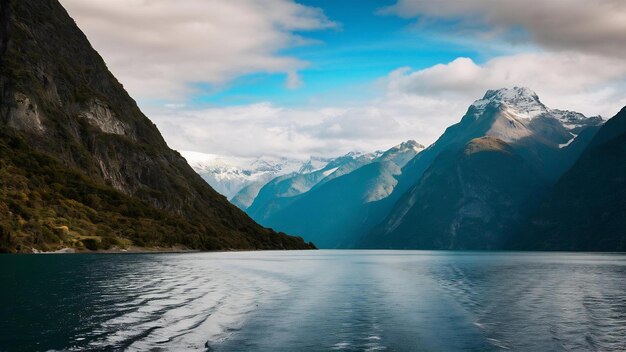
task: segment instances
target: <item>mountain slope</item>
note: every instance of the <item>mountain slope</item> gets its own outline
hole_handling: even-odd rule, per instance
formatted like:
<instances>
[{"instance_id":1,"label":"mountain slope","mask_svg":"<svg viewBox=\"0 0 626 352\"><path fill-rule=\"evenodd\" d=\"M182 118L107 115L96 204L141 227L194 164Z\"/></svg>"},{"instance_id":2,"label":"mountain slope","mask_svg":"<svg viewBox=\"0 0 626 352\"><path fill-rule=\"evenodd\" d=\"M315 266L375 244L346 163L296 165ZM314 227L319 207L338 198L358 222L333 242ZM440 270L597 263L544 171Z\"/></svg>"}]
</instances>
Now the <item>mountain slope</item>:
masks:
<instances>
[{"instance_id":1,"label":"mountain slope","mask_svg":"<svg viewBox=\"0 0 626 352\"><path fill-rule=\"evenodd\" d=\"M359 244L366 247L435 248L464 248L481 249L498 248L504 245L508 231L521 222L533 205L537 204L542 190L549 186L577 157L601 122L601 118L587 118L580 114L549 109L543 105L535 93L526 88L515 88L487 92L483 98L472 104L460 122L448 128L436 142L404 166L397 188L384 206L391 208L386 219ZM507 175L512 181L507 183L499 175ZM478 154L468 150L480 150Z\"/></svg>"},{"instance_id":2,"label":"mountain slope","mask_svg":"<svg viewBox=\"0 0 626 352\"><path fill-rule=\"evenodd\" d=\"M259 220L264 225L305 236L315 242L321 248L348 248L353 246L358 236L382 219L381 215L373 205L378 201L387 197L393 190L397 183L396 176L400 174L402 166L425 148L414 141L409 141L388 150L369 162L348 173L319 183L308 191L296 196L279 198L272 203L275 207L267 217Z\"/></svg>"},{"instance_id":3,"label":"mountain slope","mask_svg":"<svg viewBox=\"0 0 626 352\"><path fill-rule=\"evenodd\" d=\"M293 201L295 197L305 193L329 181L341 176L349 173L370 162L380 155L373 153L369 153L365 154L352 152L334 159L330 159L326 165L321 168L313 170L309 169L303 169L304 172L297 172L275 178L260 189L252 204L245 210L249 215L258 222L263 224L273 214L282 209Z\"/></svg>"},{"instance_id":4,"label":"mountain slope","mask_svg":"<svg viewBox=\"0 0 626 352\"><path fill-rule=\"evenodd\" d=\"M527 249L556 250L626 251L626 107L601 128L578 161L562 176L531 219L529 224L520 231L520 239L513 242L513 247Z\"/></svg>"},{"instance_id":5,"label":"mountain slope","mask_svg":"<svg viewBox=\"0 0 626 352\"><path fill-rule=\"evenodd\" d=\"M161 246L180 244L199 249L309 248L302 240L264 229L214 191L192 170L178 153L168 148L154 124L143 115L57 0L22 1L0 0L0 117L2 158L0 211L3 215L0 236L0 247L7 251L26 251L31 248L50 249L66 246L106 247L112 244L131 244ZM129 226L122 226L124 221L130 222Z\"/></svg>"},{"instance_id":6,"label":"mountain slope","mask_svg":"<svg viewBox=\"0 0 626 352\"><path fill-rule=\"evenodd\" d=\"M408 197L411 205L400 212L392 213L392 217L387 219L388 231L383 242L376 237L367 238L361 242L361 246L379 248L470 249L501 249L505 242L504 235L523 219L521 208L529 208L528 204L542 192L548 181L537 176L538 172L506 143L494 137L484 137L471 140L462 151L457 152L447 151L440 154L423 176L419 184L410 191Z\"/></svg>"}]
</instances>

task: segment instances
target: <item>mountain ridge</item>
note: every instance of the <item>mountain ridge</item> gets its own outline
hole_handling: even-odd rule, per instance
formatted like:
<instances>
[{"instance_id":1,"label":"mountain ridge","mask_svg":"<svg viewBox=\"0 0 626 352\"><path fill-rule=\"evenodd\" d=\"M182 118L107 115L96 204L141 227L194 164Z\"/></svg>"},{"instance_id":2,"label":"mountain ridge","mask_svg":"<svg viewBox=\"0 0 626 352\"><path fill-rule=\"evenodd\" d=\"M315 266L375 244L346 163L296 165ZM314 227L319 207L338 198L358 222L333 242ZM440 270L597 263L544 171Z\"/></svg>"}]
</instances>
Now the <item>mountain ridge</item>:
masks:
<instances>
[{"instance_id":1,"label":"mountain ridge","mask_svg":"<svg viewBox=\"0 0 626 352\"><path fill-rule=\"evenodd\" d=\"M576 163L564 174L546 195L539 206L520 230L517 238L510 241L509 248L532 250L576 250L599 251L626 251L626 106L621 111L608 121L596 134Z\"/></svg>"},{"instance_id":2,"label":"mountain ridge","mask_svg":"<svg viewBox=\"0 0 626 352\"><path fill-rule=\"evenodd\" d=\"M409 160L423 150L423 146L412 140L402 143L383 152L370 153L351 159L354 155L349 154L335 161L348 163L343 165L329 164L331 175L319 174L323 178L307 189L293 193L283 193L275 192L270 188L266 189L265 199L257 202L248 211L253 218L266 226L286 230L309 238L325 248L342 248L352 246L360 232L368 228L372 222L380 220L373 206L377 201L387 198L397 184L396 176L401 172L401 167Z\"/></svg>"},{"instance_id":3,"label":"mountain ridge","mask_svg":"<svg viewBox=\"0 0 626 352\"><path fill-rule=\"evenodd\" d=\"M483 98L476 101L470 106L460 122L448 128L437 141L405 166L397 188L400 193L395 196L393 205L388 204L389 214L384 222L376 227L362 242L363 246L370 247L380 245L387 249L386 240L400 243L392 237L399 236L406 239L405 248L440 249L454 249L457 244L464 249L490 249L499 248L505 244L506 240L495 235L482 241L470 241L470 237L508 232L520 224L531 209L539 203L538 198L577 158L582 149L579 145L589 140L588 134L593 134L601 120L585 117L581 114L547 108L533 91L527 88L514 87L487 91ZM472 153L466 153L468 148L477 148L499 162L489 164L488 160L475 160L484 163L484 169L481 173L468 160L472 159ZM527 178L520 178L515 174L508 173L509 169L516 169ZM579 141L571 136L574 129L584 138ZM517 182L506 183L501 175L506 175ZM427 236L428 241L415 241L418 236ZM453 238L466 238L465 242L452 242ZM474 193L471 189L483 189L482 193ZM433 222L437 218L449 220L440 222ZM496 145L501 148L482 150ZM505 156L514 154L517 158L509 158ZM476 141L484 142L478 148ZM509 215L499 209L508 209Z\"/></svg>"}]
</instances>

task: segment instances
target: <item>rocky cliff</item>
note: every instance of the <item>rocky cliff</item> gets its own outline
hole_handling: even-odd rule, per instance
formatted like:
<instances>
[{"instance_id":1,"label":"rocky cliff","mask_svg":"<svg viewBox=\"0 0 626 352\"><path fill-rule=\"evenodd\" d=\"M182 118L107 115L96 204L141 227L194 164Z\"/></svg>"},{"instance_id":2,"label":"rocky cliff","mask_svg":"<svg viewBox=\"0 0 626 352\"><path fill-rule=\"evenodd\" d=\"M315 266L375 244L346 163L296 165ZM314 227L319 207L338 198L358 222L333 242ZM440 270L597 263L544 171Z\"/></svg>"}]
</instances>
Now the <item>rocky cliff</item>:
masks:
<instances>
[{"instance_id":1,"label":"rocky cliff","mask_svg":"<svg viewBox=\"0 0 626 352\"><path fill-rule=\"evenodd\" d=\"M310 248L302 239L287 236L261 227L206 184L188 165L184 158L168 147L156 127L142 112L107 68L105 63L57 0L0 0L0 150L0 220L0 247L9 251L24 251L32 247L41 249L62 246L85 246L87 242L92 247L130 244L160 246L182 245L192 248L205 249Z\"/></svg>"}]
</instances>

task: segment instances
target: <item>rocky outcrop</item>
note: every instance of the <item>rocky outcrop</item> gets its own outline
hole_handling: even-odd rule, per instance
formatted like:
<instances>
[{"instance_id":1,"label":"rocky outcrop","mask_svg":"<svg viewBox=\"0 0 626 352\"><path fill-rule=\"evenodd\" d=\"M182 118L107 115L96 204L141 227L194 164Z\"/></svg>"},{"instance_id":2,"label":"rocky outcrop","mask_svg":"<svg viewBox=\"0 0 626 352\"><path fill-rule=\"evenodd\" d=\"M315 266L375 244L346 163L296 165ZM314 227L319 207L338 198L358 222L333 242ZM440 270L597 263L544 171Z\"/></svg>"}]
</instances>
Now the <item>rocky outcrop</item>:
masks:
<instances>
[{"instance_id":1,"label":"rocky outcrop","mask_svg":"<svg viewBox=\"0 0 626 352\"><path fill-rule=\"evenodd\" d=\"M42 113L35 102L26 95L15 91L11 105L8 109L7 125L17 130L37 135L41 135L46 131L42 122L43 117Z\"/></svg>"},{"instance_id":2,"label":"rocky outcrop","mask_svg":"<svg viewBox=\"0 0 626 352\"><path fill-rule=\"evenodd\" d=\"M93 126L98 128L101 132L106 133L129 136L131 137L128 126L118 119L116 115L108 105L97 99L95 99L87 104L87 108L78 115L85 119Z\"/></svg>"}]
</instances>

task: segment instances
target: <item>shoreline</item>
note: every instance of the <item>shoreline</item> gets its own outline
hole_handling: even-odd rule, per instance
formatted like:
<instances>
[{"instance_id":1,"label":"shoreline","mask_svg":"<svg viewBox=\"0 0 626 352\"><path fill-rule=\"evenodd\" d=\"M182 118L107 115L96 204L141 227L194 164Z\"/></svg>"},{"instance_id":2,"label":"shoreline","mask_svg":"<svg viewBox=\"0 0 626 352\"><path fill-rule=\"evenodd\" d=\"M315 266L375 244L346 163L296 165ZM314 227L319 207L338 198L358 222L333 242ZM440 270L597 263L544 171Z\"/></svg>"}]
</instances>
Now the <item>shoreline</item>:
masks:
<instances>
[{"instance_id":1,"label":"shoreline","mask_svg":"<svg viewBox=\"0 0 626 352\"><path fill-rule=\"evenodd\" d=\"M4 254L27 255L47 255L70 254L173 254L196 253L212 253L235 252L247 252L270 251L289 251L312 250L317 250L315 249L234 249L212 250L207 250L191 249L184 247L144 247L133 246L126 248L113 248L105 250L92 250L71 248L69 247L63 248L53 251L43 251L33 248L31 252L3 253Z\"/></svg>"}]
</instances>

